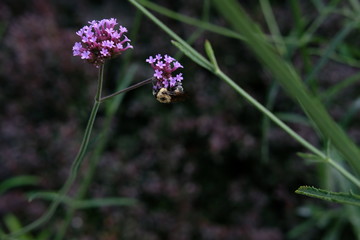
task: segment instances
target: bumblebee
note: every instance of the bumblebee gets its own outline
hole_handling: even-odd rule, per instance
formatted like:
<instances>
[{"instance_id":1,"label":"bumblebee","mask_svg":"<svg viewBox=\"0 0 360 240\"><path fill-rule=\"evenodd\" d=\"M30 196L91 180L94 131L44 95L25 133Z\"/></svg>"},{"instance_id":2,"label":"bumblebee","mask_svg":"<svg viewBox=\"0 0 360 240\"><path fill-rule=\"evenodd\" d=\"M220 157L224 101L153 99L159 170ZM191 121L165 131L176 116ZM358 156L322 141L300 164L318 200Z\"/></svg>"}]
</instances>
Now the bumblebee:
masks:
<instances>
[{"instance_id":1,"label":"bumblebee","mask_svg":"<svg viewBox=\"0 0 360 240\"><path fill-rule=\"evenodd\" d=\"M180 86L176 86L175 89L171 90L173 89L162 88L158 91L153 93L155 94L154 95L159 102L164 103L169 103L178 102L183 100L186 98L186 94L184 92L183 87L179 85Z\"/></svg>"}]
</instances>

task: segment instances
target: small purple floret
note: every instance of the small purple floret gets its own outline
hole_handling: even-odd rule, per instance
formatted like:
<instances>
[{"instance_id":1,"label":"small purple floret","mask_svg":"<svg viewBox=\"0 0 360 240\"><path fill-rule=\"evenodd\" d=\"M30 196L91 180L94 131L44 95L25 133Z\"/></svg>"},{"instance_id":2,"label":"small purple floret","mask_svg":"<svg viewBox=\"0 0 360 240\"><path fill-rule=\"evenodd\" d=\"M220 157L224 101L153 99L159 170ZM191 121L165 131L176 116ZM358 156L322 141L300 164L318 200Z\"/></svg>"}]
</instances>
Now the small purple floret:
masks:
<instances>
[{"instance_id":1,"label":"small purple floret","mask_svg":"<svg viewBox=\"0 0 360 240\"><path fill-rule=\"evenodd\" d=\"M84 51L82 52L81 53L81 59L89 59L90 57L90 52L88 51Z\"/></svg>"},{"instance_id":2,"label":"small purple floret","mask_svg":"<svg viewBox=\"0 0 360 240\"><path fill-rule=\"evenodd\" d=\"M164 67L165 66L166 66L162 61L158 61L156 65L158 68L163 69Z\"/></svg>"},{"instance_id":3,"label":"small purple floret","mask_svg":"<svg viewBox=\"0 0 360 240\"><path fill-rule=\"evenodd\" d=\"M154 77L158 78L159 79L163 78L162 77L163 72L157 69L155 69Z\"/></svg>"},{"instance_id":4,"label":"small purple floret","mask_svg":"<svg viewBox=\"0 0 360 240\"><path fill-rule=\"evenodd\" d=\"M182 79L183 81L182 73L180 73L175 76L171 75L175 70L179 68L183 68L183 67L180 63L170 56L166 55L162 56L161 54L157 54L155 57L151 56L150 55L148 59L146 59L147 64L148 62L154 70L155 72L153 76L156 78L156 82L154 82L153 88L156 92L160 90L162 88L166 88L170 90L174 89L178 86L182 86Z\"/></svg>"}]
</instances>

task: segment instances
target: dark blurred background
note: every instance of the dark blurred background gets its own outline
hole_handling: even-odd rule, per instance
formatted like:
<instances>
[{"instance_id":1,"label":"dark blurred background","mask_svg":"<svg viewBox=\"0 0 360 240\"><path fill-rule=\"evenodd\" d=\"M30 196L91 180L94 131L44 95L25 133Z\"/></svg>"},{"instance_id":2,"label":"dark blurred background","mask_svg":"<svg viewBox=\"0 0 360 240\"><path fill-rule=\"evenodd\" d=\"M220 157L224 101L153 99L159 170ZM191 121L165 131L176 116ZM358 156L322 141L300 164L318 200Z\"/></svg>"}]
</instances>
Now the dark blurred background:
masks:
<instances>
[{"instance_id":1,"label":"dark blurred background","mask_svg":"<svg viewBox=\"0 0 360 240\"><path fill-rule=\"evenodd\" d=\"M293 192L301 185L315 185L319 181L314 165L308 165L295 154L304 149L278 128L272 125L265 140L269 145L269 152L265 156L261 153L263 116L247 103L227 85L185 57L179 59L184 66L184 87L190 96L185 102L167 105L157 102L151 92L151 86L145 86L128 93L112 121L110 141L101 157L88 197L128 197L138 199L138 204L130 207L106 207L76 212L75 219L67 234L67 239L140 239L144 240L171 239L177 240L194 239L228 239L271 240L286 239L289 231L306 220L306 216L300 210L316 204L320 208L338 208L332 205L297 195ZM0 5L0 162L0 181L21 175L34 175L42 179L37 186L12 189L0 196L0 218L12 212L26 225L44 213L49 202L39 200L28 203L25 193L31 190L58 190L67 178L70 166L79 148L93 100L97 81L97 69L72 54L72 45L79 40L75 32L90 21L114 17L131 32L137 10L126 1L91 1L1 0ZM205 32L192 45L202 53L205 39L212 41L220 67L241 86L260 102L266 102L272 79L240 41ZM144 59L158 53L176 56L177 50L170 42L171 38L144 16L133 44L132 56L130 64L136 64L138 68L134 83L150 77L153 73ZM356 68L331 61L319 77L323 88L357 72ZM188 16L199 18L202 11L202 1L171 1L159 0L154 2ZM282 31L286 35L292 27L292 18L287 1L270 1ZM123 60L121 56L108 63L105 75L105 93L111 93L121 77L119 72ZM188 39L197 28L160 16L158 17L183 38ZM275 111L303 114L289 98L279 92L276 98ZM341 117L343 105L358 93L351 88L332 105L331 112L335 118ZM257 1L241 1L252 17L267 29ZM315 133L306 125L290 123L290 126L312 143L319 144ZM101 139L97 134L101 130L104 112L102 107L96 122L89 153ZM337 30L336 16L324 23L320 33L325 39ZM60 210L47 226L54 231L63 223L64 213ZM359 125L355 121L349 125L350 135L359 141ZM211 22L221 25L226 25L223 19L219 18L215 9L210 9ZM301 4L310 18L317 13L306 3ZM292 59L300 73L303 65L296 53ZM313 226L310 236L320 236L323 229ZM356 36L348 41L356 41ZM82 170L88 165L85 161Z\"/></svg>"}]
</instances>

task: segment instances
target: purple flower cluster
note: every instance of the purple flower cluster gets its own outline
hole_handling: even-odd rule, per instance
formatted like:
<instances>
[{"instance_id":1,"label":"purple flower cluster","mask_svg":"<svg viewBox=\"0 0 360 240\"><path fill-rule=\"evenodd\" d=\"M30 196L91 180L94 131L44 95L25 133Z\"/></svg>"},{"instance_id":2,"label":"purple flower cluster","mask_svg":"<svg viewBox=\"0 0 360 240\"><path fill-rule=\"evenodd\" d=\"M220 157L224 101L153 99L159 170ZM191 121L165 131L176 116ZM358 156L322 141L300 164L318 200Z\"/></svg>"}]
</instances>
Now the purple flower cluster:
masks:
<instances>
[{"instance_id":1,"label":"purple flower cluster","mask_svg":"<svg viewBox=\"0 0 360 240\"><path fill-rule=\"evenodd\" d=\"M89 22L90 26L85 26L75 33L82 38L82 42L76 42L73 47L73 56L79 56L84 59L98 67L104 63L106 59L109 59L121 54L124 51L130 48L134 48L129 42L131 41L123 34L127 32L127 29L120 25L118 31L113 28L118 24L116 18L105 19L98 21L94 20Z\"/></svg>"},{"instance_id":2,"label":"purple flower cluster","mask_svg":"<svg viewBox=\"0 0 360 240\"><path fill-rule=\"evenodd\" d=\"M151 66L154 70L155 72L153 76L155 77L156 81L153 86L154 90L155 91L159 91L161 88L172 89L176 88L177 86L181 86L183 78L181 73L177 74L176 76L172 76L172 72L173 72L179 68L183 68L183 66L177 61L173 58L167 55L162 56L161 54L157 54L155 57L151 56L147 59L146 60Z\"/></svg>"}]
</instances>

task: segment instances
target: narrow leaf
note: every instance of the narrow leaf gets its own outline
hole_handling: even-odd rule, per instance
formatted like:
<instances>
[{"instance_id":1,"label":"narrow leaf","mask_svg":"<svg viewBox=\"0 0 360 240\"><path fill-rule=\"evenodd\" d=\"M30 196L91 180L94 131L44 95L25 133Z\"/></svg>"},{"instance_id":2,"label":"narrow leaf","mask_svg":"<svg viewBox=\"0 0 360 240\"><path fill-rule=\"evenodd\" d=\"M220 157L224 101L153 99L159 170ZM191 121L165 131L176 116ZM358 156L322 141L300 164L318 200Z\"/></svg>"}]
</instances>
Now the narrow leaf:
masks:
<instances>
[{"instance_id":1,"label":"narrow leaf","mask_svg":"<svg viewBox=\"0 0 360 240\"><path fill-rule=\"evenodd\" d=\"M304 195L328 201L344 204L348 204L358 206L360 206L360 195L357 195L353 193L333 192L308 186L300 186L295 192L295 193Z\"/></svg>"},{"instance_id":2,"label":"narrow leaf","mask_svg":"<svg viewBox=\"0 0 360 240\"><path fill-rule=\"evenodd\" d=\"M74 203L75 208L83 208L81 209L88 208L94 208L112 206L132 206L136 204L138 202L134 199L130 198L99 198L97 199L93 199L77 201Z\"/></svg>"},{"instance_id":3,"label":"narrow leaf","mask_svg":"<svg viewBox=\"0 0 360 240\"><path fill-rule=\"evenodd\" d=\"M66 197L61 199L62 203L73 206L76 208L92 208L110 206L131 206L135 204L136 204L136 200L131 198L101 198L91 199L79 200L75 200L69 197ZM51 201L57 200L61 197L58 193L52 192L38 192L29 194L31 200L37 199L41 199Z\"/></svg>"},{"instance_id":4,"label":"narrow leaf","mask_svg":"<svg viewBox=\"0 0 360 240\"><path fill-rule=\"evenodd\" d=\"M315 66L309 75L305 78L305 82L311 82L320 71L325 65L328 61L330 56L335 50L336 48L352 30L353 30L357 23L355 22L351 22L351 23L347 25L338 33L336 35L329 45L320 59L315 65Z\"/></svg>"},{"instance_id":5,"label":"narrow leaf","mask_svg":"<svg viewBox=\"0 0 360 240\"><path fill-rule=\"evenodd\" d=\"M317 156L313 154L305 153L299 153L301 152L297 153L298 156L306 160L311 160L317 162L324 162L324 159L319 157L320 156Z\"/></svg>"},{"instance_id":6,"label":"narrow leaf","mask_svg":"<svg viewBox=\"0 0 360 240\"><path fill-rule=\"evenodd\" d=\"M172 11L157 4L153 2L151 2L147 0L139 0L138 2L142 4L144 6L160 14L176 20L205 30L219 34L229 37L237 39L245 40L240 34L236 32L220 26L215 25L205 21L186 16L177 12L173 11Z\"/></svg>"},{"instance_id":7,"label":"narrow leaf","mask_svg":"<svg viewBox=\"0 0 360 240\"><path fill-rule=\"evenodd\" d=\"M39 178L35 176L23 175L21 176L17 176L3 181L0 185L0 195L12 188L24 186L33 185L37 185L39 182Z\"/></svg>"},{"instance_id":8,"label":"narrow leaf","mask_svg":"<svg viewBox=\"0 0 360 240\"><path fill-rule=\"evenodd\" d=\"M329 88L321 94L321 99L323 99L327 101L331 101L336 95L344 89L356 83L360 80L360 73L357 73L345 79Z\"/></svg>"},{"instance_id":9,"label":"narrow leaf","mask_svg":"<svg viewBox=\"0 0 360 240\"><path fill-rule=\"evenodd\" d=\"M218 71L219 69L215 55L212 47L210 42L207 39L205 42L205 50L208 57L210 61L214 67L215 68L214 71Z\"/></svg>"},{"instance_id":10,"label":"narrow leaf","mask_svg":"<svg viewBox=\"0 0 360 240\"><path fill-rule=\"evenodd\" d=\"M194 58L198 60L198 62L202 62L202 66L207 66L204 68L211 69L211 64L200 54L196 51L187 43L163 23L147 10L136 1L134 0L129 0L130 4L131 3L150 19L163 30L176 41L183 47L183 51L187 56L191 55Z\"/></svg>"},{"instance_id":11,"label":"narrow leaf","mask_svg":"<svg viewBox=\"0 0 360 240\"><path fill-rule=\"evenodd\" d=\"M62 202L68 204L70 204L72 200L72 198L65 196L61 196L56 192L31 192L27 194L29 201L32 201L36 199L41 199L46 200L53 201L61 199Z\"/></svg>"},{"instance_id":12,"label":"narrow leaf","mask_svg":"<svg viewBox=\"0 0 360 240\"><path fill-rule=\"evenodd\" d=\"M185 46L179 42L173 40L173 41L170 42L176 47L188 57L196 63L206 69L211 70L211 64L208 62L204 61L204 59L199 58L195 55L188 51L187 50Z\"/></svg>"},{"instance_id":13,"label":"narrow leaf","mask_svg":"<svg viewBox=\"0 0 360 240\"><path fill-rule=\"evenodd\" d=\"M22 226L19 220L16 216L12 214L7 214L9 215L4 216L4 222L6 226L9 230L11 232L15 232L21 229L22 227ZM18 240L32 240L33 238L28 234L24 234L19 237Z\"/></svg>"}]
</instances>

